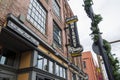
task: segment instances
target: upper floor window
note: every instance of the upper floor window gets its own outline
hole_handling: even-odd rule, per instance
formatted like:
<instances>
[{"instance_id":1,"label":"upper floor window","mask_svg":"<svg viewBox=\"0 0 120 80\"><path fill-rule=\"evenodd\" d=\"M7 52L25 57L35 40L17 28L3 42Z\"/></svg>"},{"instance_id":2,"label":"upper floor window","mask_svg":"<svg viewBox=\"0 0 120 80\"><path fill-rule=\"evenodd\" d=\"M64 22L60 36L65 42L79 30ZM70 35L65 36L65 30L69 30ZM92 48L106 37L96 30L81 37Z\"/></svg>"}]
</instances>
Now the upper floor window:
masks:
<instances>
[{"instance_id":1,"label":"upper floor window","mask_svg":"<svg viewBox=\"0 0 120 80\"><path fill-rule=\"evenodd\" d=\"M59 18L60 16L60 8L56 0L52 0L52 6L55 13Z\"/></svg>"},{"instance_id":2,"label":"upper floor window","mask_svg":"<svg viewBox=\"0 0 120 80\"><path fill-rule=\"evenodd\" d=\"M59 47L61 47L61 31L57 24L54 22L53 25L53 40L55 44Z\"/></svg>"},{"instance_id":3,"label":"upper floor window","mask_svg":"<svg viewBox=\"0 0 120 80\"><path fill-rule=\"evenodd\" d=\"M47 13L45 9L43 7L38 1L39 0L30 0L30 5L29 6L27 18L37 29L41 31L41 33L45 34L46 26L46 21Z\"/></svg>"}]
</instances>

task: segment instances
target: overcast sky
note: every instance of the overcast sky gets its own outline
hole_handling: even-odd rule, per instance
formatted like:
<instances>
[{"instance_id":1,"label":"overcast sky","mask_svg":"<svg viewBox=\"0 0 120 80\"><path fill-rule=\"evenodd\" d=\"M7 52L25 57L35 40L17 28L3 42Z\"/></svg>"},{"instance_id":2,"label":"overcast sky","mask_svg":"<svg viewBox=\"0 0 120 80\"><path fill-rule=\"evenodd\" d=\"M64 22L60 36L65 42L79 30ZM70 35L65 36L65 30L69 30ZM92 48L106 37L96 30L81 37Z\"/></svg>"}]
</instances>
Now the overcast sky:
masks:
<instances>
[{"instance_id":1,"label":"overcast sky","mask_svg":"<svg viewBox=\"0 0 120 80\"><path fill-rule=\"evenodd\" d=\"M103 32L102 37L108 41L111 42L111 41L120 40L120 8L119 10L120 6L120 0L93 0L94 5L92 6L95 14L101 14L102 18L103 16L103 20L99 25L100 31ZM91 48L93 41L90 39L92 38L88 35L91 33L90 27L91 27L90 23L91 25L91 21L87 16L87 15L84 10L84 7L82 7L83 3L83 0L70 0L68 1L70 5L70 6L74 13L74 14L78 16L79 21L77 22L79 35L81 44L83 45L84 49L84 51L90 51L92 50L92 46ZM112 44L112 53L115 53L119 59L120 61L120 43L114 43L116 44Z\"/></svg>"}]
</instances>

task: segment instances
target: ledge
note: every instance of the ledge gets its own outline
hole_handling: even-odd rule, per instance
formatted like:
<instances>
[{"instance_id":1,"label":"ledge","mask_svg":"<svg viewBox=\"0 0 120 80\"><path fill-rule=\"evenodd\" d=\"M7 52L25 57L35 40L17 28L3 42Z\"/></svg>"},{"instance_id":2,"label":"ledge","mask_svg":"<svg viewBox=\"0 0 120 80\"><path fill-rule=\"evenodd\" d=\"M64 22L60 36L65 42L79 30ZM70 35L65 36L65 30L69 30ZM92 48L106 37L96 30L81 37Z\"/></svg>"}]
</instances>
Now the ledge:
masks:
<instances>
[{"instance_id":1,"label":"ledge","mask_svg":"<svg viewBox=\"0 0 120 80\"><path fill-rule=\"evenodd\" d=\"M13 67L5 65L0 64L0 72L2 72L3 70L3 73L5 69L6 70L12 72L17 73L17 69Z\"/></svg>"},{"instance_id":2,"label":"ledge","mask_svg":"<svg viewBox=\"0 0 120 80\"><path fill-rule=\"evenodd\" d=\"M30 42L34 44L36 46L40 45L39 44L38 40L39 40L38 36L34 33L26 26L21 22L13 15L12 14L8 14L7 19L7 28L12 29L10 30L16 31L16 33L20 35Z\"/></svg>"},{"instance_id":3,"label":"ledge","mask_svg":"<svg viewBox=\"0 0 120 80\"><path fill-rule=\"evenodd\" d=\"M34 71L39 75L46 76L47 77L54 78L62 80L67 80L61 77L57 76L56 75L43 70L33 67L27 67L29 68L19 69L18 72L19 74L29 72Z\"/></svg>"}]
</instances>

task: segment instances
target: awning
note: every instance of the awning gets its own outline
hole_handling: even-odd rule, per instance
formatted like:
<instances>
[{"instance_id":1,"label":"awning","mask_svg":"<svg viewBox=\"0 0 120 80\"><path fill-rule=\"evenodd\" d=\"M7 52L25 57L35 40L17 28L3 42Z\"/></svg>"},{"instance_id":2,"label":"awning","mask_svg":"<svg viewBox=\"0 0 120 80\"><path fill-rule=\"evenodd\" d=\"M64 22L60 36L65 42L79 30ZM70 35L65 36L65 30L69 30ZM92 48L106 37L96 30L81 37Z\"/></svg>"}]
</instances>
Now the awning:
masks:
<instances>
[{"instance_id":1,"label":"awning","mask_svg":"<svg viewBox=\"0 0 120 80\"><path fill-rule=\"evenodd\" d=\"M33 49L39 45L39 42L36 35L26 26L21 22L14 16L11 14L10 15L9 14L7 18L7 22L6 26L1 29L0 36L0 45L1 45L7 48L11 49L15 51L19 51L21 52Z\"/></svg>"}]
</instances>

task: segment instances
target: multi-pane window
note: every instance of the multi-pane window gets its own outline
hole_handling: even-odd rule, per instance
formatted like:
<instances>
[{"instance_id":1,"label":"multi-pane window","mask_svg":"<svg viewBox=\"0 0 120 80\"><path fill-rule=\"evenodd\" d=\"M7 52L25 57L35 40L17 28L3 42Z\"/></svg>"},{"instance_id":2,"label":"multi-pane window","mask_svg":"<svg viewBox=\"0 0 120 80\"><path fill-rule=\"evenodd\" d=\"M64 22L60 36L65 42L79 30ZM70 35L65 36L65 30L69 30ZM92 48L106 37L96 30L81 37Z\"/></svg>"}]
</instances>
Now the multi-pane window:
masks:
<instances>
[{"instance_id":1,"label":"multi-pane window","mask_svg":"<svg viewBox=\"0 0 120 80\"><path fill-rule=\"evenodd\" d=\"M37 1L39 0L30 0L30 5L29 6L27 18L37 29L41 31L41 33L45 34L46 25L46 21L47 13L46 11L40 3L40 2Z\"/></svg>"},{"instance_id":2,"label":"multi-pane window","mask_svg":"<svg viewBox=\"0 0 120 80\"><path fill-rule=\"evenodd\" d=\"M59 18L60 16L60 8L56 0L52 0L52 6L55 13Z\"/></svg>"},{"instance_id":3,"label":"multi-pane window","mask_svg":"<svg viewBox=\"0 0 120 80\"><path fill-rule=\"evenodd\" d=\"M60 48L61 46L61 31L57 24L54 22L53 25L54 29L53 27L53 39L54 43L58 45Z\"/></svg>"},{"instance_id":4,"label":"multi-pane window","mask_svg":"<svg viewBox=\"0 0 120 80\"><path fill-rule=\"evenodd\" d=\"M37 61L38 59L38 63L37 67L43 70L48 71L48 61L45 57L38 55Z\"/></svg>"},{"instance_id":5,"label":"multi-pane window","mask_svg":"<svg viewBox=\"0 0 120 80\"><path fill-rule=\"evenodd\" d=\"M57 64L55 66L55 75L65 78L66 78L66 72L65 68L64 68L61 66Z\"/></svg>"},{"instance_id":6,"label":"multi-pane window","mask_svg":"<svg viewBox=\"0 0 120 80\"><path fill-rule=\"evenodd\" d=\"M61 77L65 79L67 74L66 73L66 69L58 64L58 63L52 60L47 58L40 55L38 55L37 60L37 68L38 68L42 70L46 71L52 74L56 74L54 75Z\"/></svg>"}]
</instances>

